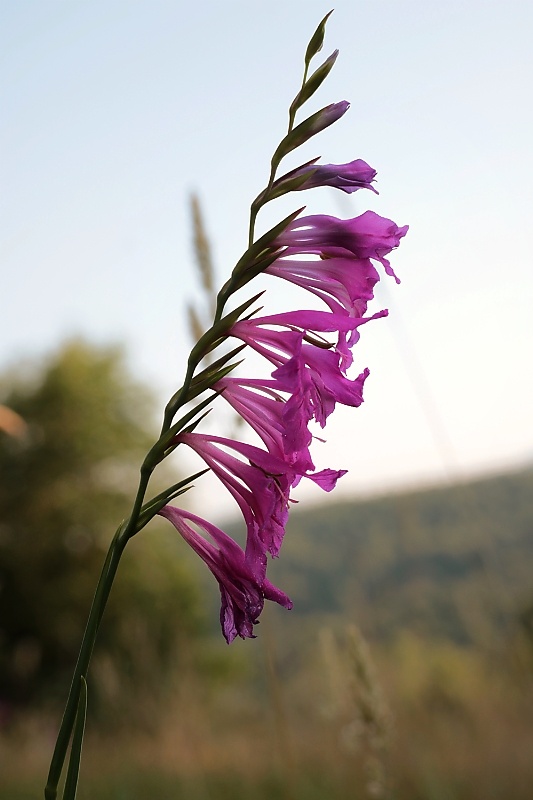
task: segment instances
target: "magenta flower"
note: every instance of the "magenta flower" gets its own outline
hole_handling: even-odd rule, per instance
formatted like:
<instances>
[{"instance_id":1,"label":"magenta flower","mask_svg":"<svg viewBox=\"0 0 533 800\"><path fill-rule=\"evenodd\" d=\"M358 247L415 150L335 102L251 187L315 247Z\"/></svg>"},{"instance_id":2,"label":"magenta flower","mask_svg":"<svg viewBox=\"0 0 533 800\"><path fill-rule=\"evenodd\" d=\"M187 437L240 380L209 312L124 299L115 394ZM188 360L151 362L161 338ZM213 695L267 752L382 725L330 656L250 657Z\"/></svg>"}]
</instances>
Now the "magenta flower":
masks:
<instances>
[{"instance_id":1,"label":"magenta flower","mask_svg":"<svg viewBox=\"0 0 533 800\"><path fill-rule=\"evenodd\" d=\"M285 330L272 330L264 325L280 325L307 326L310 330L324 332L338 330L349 333L354 344L358 336L357 328L372 319L386 315L386 311L379 312L371 317L363 318L351 318L326 312L312 311L301 311L239 321L231 328L230 334L243 341L271 362L276 368L272 375L280 389L291 394L285 413L288 432L293 430L298 438L294 442L288 434L287 447L293 447L300 439L301 431L314 418L323 428L336 403L357 407L363 402L362 389L364 381L369 373L367 369L354 380L350 380L343 374L349 358L348 346L320 348L304 341L305 331L293 329Z\"/></svg>"},{"instance_id":2,"label":"magenta flower","mask_svg":"<svg viewBox=\"0 0 533 800\"><path fill-rule=\"evenodd\" d=\"M219 583L221 595L221 606L220 619L223 634L229 645L237 635L243 638L254 638L253 626L258 623L258 619L263 609L265 599L273 601L288 609L292 609L292 603L289 597L265 578L260 583L246 561L244 551L234 540L216 526L189 512L171 506L167 506L158 513L170 521L185 540L206 564ZM189 520L206 533L212 542L208 541L190 525Z\"/></svg>"},{"instance_id":3,"label":"magenta flower","mask_svg":"<svg viewBox=\"0 0 533 800\"><path fill-rule=\"evenodd\" d=\"M312 436L305 425L296 427L287 416L287 402L280 394L280 387L276 380L267 380L224 377L213 388L221 393L223 397L260 437L271 454L287 461L303 474L315 470L309 451Z\"/></svg>"},{"instance_id":4,"label":"magenta flower","mask_svg":"<svg viewBox=\"0 0 533 800\"><path fill-rule=\"evenodd\" d=\"M318 261L300 262L289 259L278 259L265 271L301 286L325 301L334 314L324 314L323 319L329 322L329 326L320 327L316 322L318 312L304 311L287 313L285 324L281 319L281 315L277 315L278 322L273 324L297 325L308 330L338 332L336 350L341 356L341 368L344 373L353 363L352 349L359 339L360 335L358 329L362 323L388 315L385 309L368 317L363 316L367 309L367 301L373 297L373 287L380 278L369 260L332 258ZM339 322L341 316L349 316L351 321ZM300 321L296 321L295 313L299 315ZM350 273L348 266L353 267Z\"/></svg>"},{"instance_id":5,"label":"magenta flower","mask_svg":"<svg viewBox=\"0 0 533 800\"><path fill-rule=\"evenodd\" d=\"M334 487L337 479L347 471L326 469L319 472L313 472L315 468L309 452L309 445L313 437L307 427L311 417L293 402L288 402L279 395L285 384L276 380L264 381L252 379L223 378L215 387L240 415L258 434L262 439L270 453L288 462L295 472L296 476L291 486L296 486L301 477L307 477L329 493ZM258 389L268 394L262 394L254 389Z\"/></svg>"},{"instance_id":6,"label":"magenta flower","mask_svg":"<svg viewBox=\"0 0 533 800\"><path fill-rule=\"evenodd\" d=\"M289 182L301 176L310 175L305 182L298 186L296 190L304 190L322 186L327 186L337 188L347 193L352 193L362 188L367 188L377 194L377 190L371 185L377 175L376 171L361 159L340 165L332 164L319 165L315 163L318 159L295 169L280 178L272 185L273 196L283 193L284 186Z\"/></svg>"},{"instance_id":7,"label":"magenta flower","mask_svg":"<svg viewBox=\"0 0 533 800\"><path fill-rule=\"evenodd\" d=\"M367 368L354 380L348 379L342 372L339 365L339 355L333 351L321 349L302 342L300 346L286 362L272 373L280 387L291 394L286 411L288 421L294 418L295 428L298 421L300 426L305 419L307 423L313 418L324 429L328 416L334 411L336 403L354 407L360 406L363 401L363 385L370 372Z\"/></svg>"},{"instance_id":8,"label":"magenta flower","mask_svg":"<svg viewBox=\"0 0 533 800\"><path fill-rule=\"evenodd\" d=\"M374 287L379 280L378 272L369 259L363 259L335 257L309 261L301 261L288 258L279 258L264 271L308 290L323 300L335 314L347 313L349 316L360 317L366 312L368 301L372 299Z\"/></svg>"},{"instance_id":9,"label":"magenta flower","mask_svg":"<svg viewBox=\"0 0 533 800\"><path fill-rule=\"evenodd\" d=\"M363 324L371 320L387 316L387 310L383 310L368 317L348 317L342 313L338 314L316 311L304 311L290 312L252 320L261 324L282 325L292 328L298 327L306 332L337 332L338 336L335 350L340 359L339 363L341 371L345 373L354 361L351 350L360 338L359 327ZM326 342L325 346L331 348Z\"/></svg>"},{"instance_id":10,"label":"magenta flower","mask_svg":"<svg viewBox=\"0 0 533 800\"><path fill-rule=\"evenodd\" d=\"M307 47L305 79L289 110L289 129L272 156L270 182L251 205L249 247L218 296L214 325L191 353L207 354L227 337L238 338L272 364L268 379L240 378L230 375L232 364L226 372L224 356L210 375L225 375L210 386L204 371L187 385L196 393L209 387L223 397L259 437L263 448L221 437L189 431L175 435L172 444L186 444L198 454L238 503L246 525L246 544L244 550L210 523L172 508L165 514L209 566L219 582L222 594L221 622L226 639L251 636L266 597L289 607L290 600L266 581L267 556L278 556L285 534L291 491L305 476L329 492L346 470L327 469L316 472L310 453L312 439L311 422L324 428L337 403L353 407L361 406L368 368L352 379L347 376L362 324L387 315L386 309L366 317L378 278L375 260L398 282L387 257L409 230L371 211L347 220L325 215L299 216L297 211L258 239L254 239L257 212L267 202L288 192L327 186L349 193L373 187L376 171L360 158L344 164L318 164L316 158L276 179L280 162L291 152L344 115L350 106L346 101L328 105L294 126L297 112L323 82L337 57L337 50L308 78L309 61L321 48L326 15ZM249 311L254 299L221 317L226 299L262 271L304 288L326 304L328 311L300 310L260 317L238 318ZM191 521L211 538L211 545L187 523Z\"/></svg>"},{"instance_id":11,"label":"magenta flower","mask_svg":"<svg viewBox=\"0 0 533 800\"><path fill-rule=\"evenodd\" d=\"M276 556L279 551L287 518L291 487L297 475L288 463L256 447L222 437L196 433L183 433L176 436L176 441L186 443L200 456L234 497L241 509L249 530L253 535L257 533L266 545L264 549ZM247 458L247 462L225 451L223 446Z\"/></svg>"},{"instance_id":12,"label":"magenta flower","mask_svg":"<svg viewBox=\"0 0 533 800\"><path fill-rule=\"evenodd\" d=\"M175 438L175 442L187 444L200 456L233 496L241 509L247 528L246 558L254 574L263 580L266 569L266 552L277 557L284 537L288 513L291 487L297 484L302 477L308 477L326 491L331 491L345 471L326 470L309 475L299 470L297 466L251 445L221 437L195 433L182 433ZM248 463L225 451L224 447L234 451L246 458Z\"/></svg>"},{"instance_id":13,"label":"magenta flower","mask_svg":"<svg viewBox=\"0 0 533 800\"><path fill-rule=\"evenodd\" d=\"M265 325L282 326L292 329L300 328L307 331L320 332L342 332L346 333L356 329L361 325L377 317L375 316L364 318L347 317L344 313L339 314L316 310L298 310L275 314L248 320L261 326ZM383 316L382 311L377 314Z\"/></svg>"},{"instance_id":14,"label":"magenta flower","mask_svg":"<svg viewBox=\"0 0 533 800\"><path fill-rule=\"evenodd\" d=\"M399 227L391 220L382 217L371 210L357 217L345 220L325 215L316 215L299 218L293 221L277 239L276 244L287 248L285 255L309 253L327 257L339 256L344 257L350 253L358 259L365 259L369 258L377 260L384 266L386 273L398 280L385 256L398 246L401 239L407 232L408 226Z\"/></svg>"},{"instance_id":15,"label":"magenta flower","mask_svg":"<svg viewBox=\"0 0 533 800\"><path fill-rule=\"evenodd\" d=\"M269 360L277 367L286 362L282 354L292 354L298 346L298 341L302 338L301 333L309 331L321 333L326 332L336 332L349 335L352 346L359 340L358 327L374 319L386 316L388 312L383 310L369 317L349 317L340 313L333 313L311 310L303 310L238 321L231 327L229 335L239 338ZM290 330L276 331L263 326L283 326ZM324 341L324 348L328 349L333 346Z\"/></svg>"}]
</instances>

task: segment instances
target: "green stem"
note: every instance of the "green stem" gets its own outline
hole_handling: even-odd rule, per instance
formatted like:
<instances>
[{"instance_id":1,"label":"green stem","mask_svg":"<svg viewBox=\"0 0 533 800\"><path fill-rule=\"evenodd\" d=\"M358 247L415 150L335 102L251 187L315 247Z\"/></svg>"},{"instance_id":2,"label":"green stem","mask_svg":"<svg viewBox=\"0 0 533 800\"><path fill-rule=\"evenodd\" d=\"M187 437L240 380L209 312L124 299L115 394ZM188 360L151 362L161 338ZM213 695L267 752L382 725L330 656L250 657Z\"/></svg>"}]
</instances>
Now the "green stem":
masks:
<instances>
[{"instance_id":1,"label":"green stem","mask_svg":"<svg viewBox=\"0 0 533 800\"><path fill-rule=\"evenodd\" d=\"M255 224L260 205L256 205L255 200L251 207L250 217L249 230L248 247L250 248L254 242L255 228Z\"/></svg>"},{"instance_id":2,"label":"green stem","mask_svg":"<svg viewBox=\"0 0 533 800\"><path fill-rule=\"evenodd\" d=\"M289 119L288 130L287 135L289 135L293 128L297 109L293 102L289 110ZM309 68L309 64L305 63L304 67L304 71L302 80L302 84L298 93L297 98L298 98L305 85L307 78Z\"/></svg>"},{"instance_id":3,"label":"green stem","mask_svg":"<svg viewBox=\"0 0 533 800\"><path fill-rule=\"evenodd\" d=\"M128 541L135 532L137 522L152 470L149 466L143 465L138 489L131 515L127 523L119 527L111 543L96 590L74 672L65 710L52 759L44 795L45 800L57 800L57 790L77 713L82 678L86 678L97 634L123 551Z\"/></svg>"},{"instance_id":4,"label":"green stem","mask_svg":"<svg viewBox=\"0 0 533 800\"><path fill-rule=\"evenodd\" d=\"M269 197L275 178L280 159L275 162L273 157L271 165L271 169L267 185L264 191L260 193L254 202L252 203L250 217L248 247L252 246L254 240L256 219L260 208L269 202ZM289 109L289 117L288 128L286 136L290 135L293 129L297 109L293 103ZM304 67L304 71L300 93L306 84L309 66L306 62Z\"/></svg>"},{"instance_id":5,"label":"green stem","mask_svg":"<svg viewBox=\"0 0 533 800\"><path fill-rule=\"evenodd\" d=\"M63 718L51 763L47 784L45 790L45 800L56 800L58 786L75 723L81 688L87 675L90 662L99 627L116 574L122 554L128 541L135 533L144 498L150 477L161 456L159 445L170 428L177 409L186 403L195 370L203 355L195 352L194 348L190 355L183 386L171 399L167 405L159 441L150 452L142 466L139 487L128 522L120 526L113 539L108 552L94 597L75 669ZM251 206L249 230L249 248L254 241L256 219L260 208L268 202L279 162L273 158L267 187ZM214 325L221 319L225 303L234 288L230 282L218 293L215 312ZM288 135L293 130L296 108L291 106L289 113ZM306 63L302 85L306 82L308 67Z\"/></svg>"},{"instance_id":6,"label":"green stem","mask_svg":"<svg viewBox=\"0 0 533 800\"><path fill-rule=\"evenodd\" d=\"M174 417L178 408L185 404L187 395L196 365L192 360L192 354L189 357L186 375L182 387L172 396L165 409L163 423L160 434L161 439L171 426Z\"/></svg>"}]
</instances>

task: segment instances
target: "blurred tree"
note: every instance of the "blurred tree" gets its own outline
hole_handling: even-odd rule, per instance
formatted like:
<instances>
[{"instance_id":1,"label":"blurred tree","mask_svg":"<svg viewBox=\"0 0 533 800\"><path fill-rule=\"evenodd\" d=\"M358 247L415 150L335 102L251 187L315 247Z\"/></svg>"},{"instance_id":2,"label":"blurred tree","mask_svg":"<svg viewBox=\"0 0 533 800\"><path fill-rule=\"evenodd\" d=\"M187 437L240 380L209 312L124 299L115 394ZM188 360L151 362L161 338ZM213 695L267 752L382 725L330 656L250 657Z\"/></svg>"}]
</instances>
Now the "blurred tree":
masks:
<instances>
[{"instance_id":1,"label":"blurred tree","mask_svg":"<svg viewBox=\"0 0 533 800\"><path fill-rule=\"evenodd\" d=\"M65 695L95 585L109 541L121 520L129 511L139 463L153 439L149 434L152 408L148 391L129 377L120 348L99 348L74 339L37 370L20 367L0 379L0 400L4 408L3 418L20 424L0 426L0 710L12 711L31 702L47 705ZM115 709L142 681L156 690L171 667L183 666L183 652L190 654L204 629L199 613L199 589L182 551L169 553L178 543L153 524L128 546L104 619L92 666L96 693Z\"/></svg>"}]
</instances>

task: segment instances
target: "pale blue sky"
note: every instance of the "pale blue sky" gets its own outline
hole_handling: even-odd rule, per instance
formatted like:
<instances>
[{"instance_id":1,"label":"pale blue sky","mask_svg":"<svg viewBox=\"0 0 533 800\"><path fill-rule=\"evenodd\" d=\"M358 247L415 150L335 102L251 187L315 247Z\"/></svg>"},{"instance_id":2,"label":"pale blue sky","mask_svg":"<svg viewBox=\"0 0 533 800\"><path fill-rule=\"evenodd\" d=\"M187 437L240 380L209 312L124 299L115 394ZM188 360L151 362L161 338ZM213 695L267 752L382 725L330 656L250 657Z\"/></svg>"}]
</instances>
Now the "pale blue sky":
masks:
<instances>
[{"instance_id":1,"label":"pale blue sky","mask_svg":"<svg viewBox=\"0 0 533 800\"><path fill-rule=\"evenodd\" d=\"M203 202L221 281L245 247L249 203L265 183L270 156L286 127L287 106L299 85L303 53L311 32L330 6L317 0L215 3L23 0L0 4L1 220L0 368L25 355L47 352L68 334L80 332L98 341L126 340L135 372L152 382L163 398L179 383L186 353L185 301L198 292L190 248L188 193L196 189ZM380 197L359 193L349 198L325 189L283 201L260 219L264 227L305 202L311 211L352 217L370 207L412 229L392 261L403 285L387 281L375 304L389 305L392 318L365 326L356 365L371 367L364 408L336 413L316 454L317 466L349 467L338 496L526 462L533 458L533 381L531 367L533 281L530 236L533 201L532 4L525 1L339 0L328 26L324 57L337 47L342 51L332 74L309 109L347 98L353 106L343 120L303 148L301 161L321 154L325 163L364 158L378 170ZM284 289L271 280L267 307L273 311L285 301Z\"/></svg>"}]
</instances>

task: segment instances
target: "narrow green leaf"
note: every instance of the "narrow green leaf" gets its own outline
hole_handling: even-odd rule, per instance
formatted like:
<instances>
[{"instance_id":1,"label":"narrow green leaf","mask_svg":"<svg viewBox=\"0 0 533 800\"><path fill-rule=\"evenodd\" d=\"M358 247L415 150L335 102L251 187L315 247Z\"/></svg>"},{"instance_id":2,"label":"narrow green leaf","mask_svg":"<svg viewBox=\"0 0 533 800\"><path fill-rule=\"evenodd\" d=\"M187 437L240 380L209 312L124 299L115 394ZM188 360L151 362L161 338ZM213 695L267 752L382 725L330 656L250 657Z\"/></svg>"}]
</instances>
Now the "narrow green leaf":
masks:
<instances>
[{"instance_id":1,"label":"narrow green leaf","mask_svg":"<svg viewBox=\"0 0 533 800\"><path fill-rule=\"evenodd\" d=\"M141 515L151 510L153 506L157 505L162 501L163 505L167 502L169 497L207 472L210 468L206 468L174 484L152 498L143 505L141 511Z\"/></svg>"},{"instance_id":2,"label":"narrow green leaf","mask_svg":"<svg viewBox=\"0 0 533 800\"><path fill-rule=\"evenodd\" d=\"M214 391L213 393L192 409L169 428L165 432L158 440L151 449L147 455L144 463L149 465L152 470L168 456L175 448L172 440L183 430L192 431L206 415L211 409L206 412L194 423L192 427L186 427L198 414L218 397L219 393Z\"/></svg>"},{"instance_id":3,"label":"narrow green leaf","mask_svg":"<svg viewBox=\"0 0 533 800\"><path fill-rule=\"evenodd\" d=\"M191 382L191 387L188 393L188 400L190 401L207 389L217 381L233 370L242 360L226 367L227 362L244 349L247 345L241 344L215 361L199 373Z\"/></svg>"},{"instance_id":4,"label":"narrow green leaf","mask_svg":"<svg viewBox=\"0 0 533 800\"><path fill-rule=\"evenodd\" d=\"M311 76L304 84L291 105L290 110L292 115L314 94L324 81L333 67L339 52L337 49L326 60Z\"/></svg>"},{"instance_id":5,"label":"narrow green leaf","mask_svg":"<svg viewBox=\"0 0 533 800\"><path fill-rule=\"evenodd\" d=\"M242 363L245 359L241 359L240 361L232 363L221 369L215 372L211 372L205 382L205 386L200 385L195 386L193 390L188 393L188 401L192 400L204 391L212 387L217 382L228 375Z\"/></svg>"},{"instance_id":6,"label":"narrow green leaf","mask_svg":"<svg viewBox=\"0 0 533 800\"><path fill-rule=\"evenodd\" d=\"M63 800L75 800L77 792L80 765L87 709L87 684L83 674L80 678L80 692L76 717L73 733L72 743L65 785L63 796Z\"/></svg>"},{"instance_id":7,"label":"narrow green leaf","mask_svg":"<svg viewBox=\"0 0 533 800\"><path fill-rule=\"evenodd\" d=\"M342 100L341 102L328 105L312 115L298 125L281 141L272 158L272 164L276 169L284 156L304 143L321 131L339 119L346 111L350 105Z\"/></svg>"},{"instance_id":8,"label":"narrow green leaf","mask_svg":"<svg viewBox=\"0 0 533 800\"><path fill-rule=\"evenodd\" d=\"M318 161L320 157L316 157L279 178L273 184L265 202L275 199L289 192L301 190L301 188L313 174L314 170L311 169L301 174L300 171L312 166Z\"/></svg>"},{"instance_id":9,"label":"narrow green leaf","mask_svg":"<svg viewBox=\"0 0 533 800\"><path fill-rule=\"evenodd\" d=\"M278 235L283 232L290 223L303 211L305 207L303 207L292 213L257 240L254 243L243 255L237 263L232 273L232 290L233 288L233 280L241 276L243 272L247 270L272 244ZM268 255L274 254L271 246Z\"/></svg>"},{"instance_id":10,"label":"narrow green leaf","mask_svg":"<svg viewBox=\"0 0 533 800\"><path fill-rule=\"evenodd\" d=\"M192 433L209 413L210 413L211 409L208 409L205 413L201 415L199 419L194 421L193 423L181 431L183 433ZM173 447L172 450L176 448Z\"/></svg>"},{"instance_id":11,"label":"narrow green leaf","mask_svg":"<svg viewBox=\"0 0 533 800\"><path fill-rule=\"evenodd\" d=\"M269 265L276 261L279 256L279 252L275 251L274 253L271 253L259 260L241 275L240 279L236 282L235 287L236 291L241 288L253 279L259 274L265 271Z\"/></svg>"},{"instance_id":12,"label":"narrow green leaf","mask_svg":"<svg viewBox=\"0 0 533 800\"><path fill-rule=\"evenodd\" d=\"M241 352L245 345L242 344L228 352L212 363L196 376L194 378L191 385L197 386L195 385L205 379L211 371L215 371L222 367L230 360Z\"/></svg>"},{"instance_id":13,"label":"narrow green leaf","mask_svg":"<svg viewBox=\"0 0 533 800\"><path fill-rule=\"evenodd\" d=\"M212 351L217 346L226 338L226 334L228 330L237 320L264 292L261 292L246 301L237 308L218 321L212 328L208 330L195 346L191 352L190 358L197 363L208 353Z\"/></svg>"},{"instance_id":14,"label":"narrow green leaf","mask_svg":"<svg viewBox=\"0 0 533 800\"><path fill-rule=\"evenodd\" d=\"M333 12L333 8L321 21L310 40L305 55L305 63L307 67L311 60L321 49L323 45L326 24L328 19Z\"/></svg>"},{"instance_id":15,"label":"narrow green leaf","mask_svg":"<svg viewBox=\"0 0 533 800\"><path fill-rule=\"evenodd\" d=\"M220 334L225 334L242 315L246 311L264 294L264 290L255 295L251 298L243 303L224 317L214 326L213 331Z\"/></svg>"},{"instance_id":16,"label":"narrow green leaf","mask_svg":"<svg viewBox=\"0 0 533 800\"><path fill-rule=\"evenodd\" d=\"M217 398L218 394L217 392L213 392L213 394L206 398L182 417L175 423L171 427L164 436L161 441L163 447L165 443L170 443L173 438L187 425L197 416L197 414L213 402Z\"/></svg>"},{"instance_id":17,"label":"narrow green leaf","mask_svg":"<svg viewBox=\"0 0 533 800\"><path fill-rule=\"evenodd\" d=\"M292 191L298 191L301 187L308 179L313 172L309 172L302 175L299 175L293 178L288 179L278 186L284 191L275 195L276 197L283 193L283 194Z\"/></svg>"},{"instance_id":18,"label":"narrow green leaf","mask_svg":"<svg viewBox=\"0 0 533 800\"><path fill-rule=\"evenodd\" d=\"M169 453L169 447L173 439L195 416L215 399L218 394L214 393L208 397L182 417L179 421L173 424L158 440L153 446L146 457L144 463L150 465L151 469L155 468Z\"/></svg>"},{"instance_id":19,"label":"narrow green leaf","mask_svg":"<svg viewBox=\"0 0 533 800\"><path fill-rule=\"evenodd\" d=\"M62 774L65 759L72 734L73 729L76 721L77 707L79 703L79 686L72 685L69 695L69 701L72 694L73 703L67 705L53 755L44 794L46 800L57 800L58 785Z\"/></svg>"},{"instance_id":20,"label":"narrow green leaf","mask_svg":"<svg viewBox=\"0 0 533 800\"><path fill-rule=\"evenodd\" d=\"M143 505L136 528L136 533L146 526L151 519L164 507L175 498L192 488L192 482L210 470L206 468L164 490L159 494Z\"/></svg>"}]
</instances>

